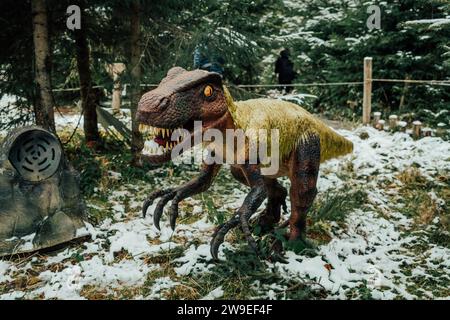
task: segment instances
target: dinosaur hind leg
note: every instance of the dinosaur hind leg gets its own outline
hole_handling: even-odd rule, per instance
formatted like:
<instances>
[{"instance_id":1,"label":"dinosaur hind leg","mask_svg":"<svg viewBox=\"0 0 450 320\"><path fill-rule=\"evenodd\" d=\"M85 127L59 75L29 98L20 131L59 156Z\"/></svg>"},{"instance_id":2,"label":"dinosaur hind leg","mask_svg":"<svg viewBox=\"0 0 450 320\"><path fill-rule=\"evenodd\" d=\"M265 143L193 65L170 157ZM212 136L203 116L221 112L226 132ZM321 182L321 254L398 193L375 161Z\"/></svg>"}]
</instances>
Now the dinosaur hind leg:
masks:
<instances>
[{"instance_id":1,"label":"dinosaur hind leg","mask_svg":"<svg viewBox=\"0 0 450 320\"><path fill-rule=\"evenodd\" d=\"M250 191L245 198L242 205L231 219L217 228L213 236L211 243L211 254L214 259L218 259L218 249L228 231L240 224L242 230L250 247L257 253L258 252L256 243L251 234L248 221L254 212L255 213L258 208L267 196L267 192L263 177L261 176L259 168L257 165L243 164L245 165L239 165L237 169L242 170L242 176L251 188ZM237 170L236 170L233 175L237 174Z\"/></svg>"},{"instance_id":2,"label":"dinosaur hind leg","mask_svg":"<svg viewBox=\"0 0 450 320\"><path fill-rule=\"evenodd\" d=\"M274 225L279 222L281 214L281 206L286 212L286 205L285 201L287 194L287 190L280 184L276 178L264 178L264 183L266 187L268 199L267 206L261 214L256 223L260 226L263 233L268 232L272 230ZM245 185L250 186L243 172L240 168L236 167L231 167L231 172L234 178Z\"/></svg>"},{"instance_id":3,"label":"dinosaur hind leg","mask_svg":"<svg viewBox=\"0 0 450 320\"><path fill-rule=\"evenodd\" d=\"M268 197L267 205L266 207L258 219L258 224L261 228L261 232L265 233L271 231L275 225L279 222L281 214L281 207L286 212L286 204L285 200L287 195L287 190L279 183L277 179L265 178L265 184L267 189Z\"/></svg>"},{"instance_id":4,"label":"dinosaur hind leg","mask_svg":"<svg viewBox=\"0 0 450 320\"><path fill-rule=\"evenodd\" d=\"M231 219L217 227L215 231L212 236L211 245L211 253L213 258L217 260L217 255L219 247L224 241L226 234L232 229L239 225L240 219L238 215L234 215ZM245 177L241 169L231 165L230 170L234 178L243 184L249 186L248 182Z\"/></svg>"},{"instance_id":5,"label":"dinosaur hind leg","mask_svg":"<svg viewBox=\"0 0 450 320\"><path fill-rule=\"evenodd\" d=\"M306 219L307 213L310 208L317 193L316 185L318 176L320 161L320 139L316 136L311 136L308 141L301 144L291 155L289 161L289 176L291 183L290 193L291 205L291 214L289 222L290 229L289 240L292 241L306 238Z\"/></svg>"}]
</instances>

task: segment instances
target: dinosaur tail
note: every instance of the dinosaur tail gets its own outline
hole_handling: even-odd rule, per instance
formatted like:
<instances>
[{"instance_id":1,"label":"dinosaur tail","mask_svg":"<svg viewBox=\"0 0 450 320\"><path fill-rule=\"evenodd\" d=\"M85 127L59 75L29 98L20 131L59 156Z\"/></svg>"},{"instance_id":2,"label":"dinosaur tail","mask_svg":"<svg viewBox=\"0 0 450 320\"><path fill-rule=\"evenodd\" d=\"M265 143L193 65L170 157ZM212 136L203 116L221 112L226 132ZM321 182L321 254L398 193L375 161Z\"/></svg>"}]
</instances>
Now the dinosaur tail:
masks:
<instances>
[{"instance_id":1,"label":"dinosaur tail","mask_svg":"<svg viewBox=\"0 0 450 320\"><path fill-rule=\"evenodd\" d=\"M347 154L353 152L353 143L328 127L327 130L321 130L320 134L321 152L321 162Z\"/></svg>"}]
</instances>

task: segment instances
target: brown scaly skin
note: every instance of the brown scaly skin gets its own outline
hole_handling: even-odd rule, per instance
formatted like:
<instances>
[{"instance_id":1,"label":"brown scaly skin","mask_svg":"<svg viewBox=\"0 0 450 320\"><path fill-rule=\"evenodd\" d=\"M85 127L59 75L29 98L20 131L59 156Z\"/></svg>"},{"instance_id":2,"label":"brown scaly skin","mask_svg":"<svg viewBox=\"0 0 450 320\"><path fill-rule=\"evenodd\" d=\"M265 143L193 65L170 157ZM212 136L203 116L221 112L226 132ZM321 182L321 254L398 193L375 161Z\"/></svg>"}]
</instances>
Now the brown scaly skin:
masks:
<instances>
[{"instance_id":1,"label":"brown scaly skin","mask_svg":"<svg viewBox=\"0 0 450 320\"><path fill-rule=\"evenodd\" d=\"M285 208L286 189L277 181L277 177L285 175L290 178L291 215L289 220L290 232L288 236L289 242L305 238L307 212L311 206L317 192L316 185L320 161L320 139L313 137L292 152L289 157L279 165L284 168L276 177L261 176L260 165L248 164L231 164L231 172L236 179L250 187L250 191L246 197L242 205L231 219L217 228L211 242L211 253L213 258L217 259L218 249L228 231L240 225L250 246L257 252L256 242L252 238L248 220L267 197L268 205L259 218L258 222L264 232L271 230L280 220L281 207ZM143 95L139 104L136 118L139 123L160 128L174 129L182 127L192 133L194 120L202 120L203 130L214 128L223 131L236 128L228 110L220 75L199 70L187 71L179 67L171 68L157 88ZM143 215L156 198L160 198L154 213L154 225L159 229L159 223L165 206L171 199L172 203L169 211L171 228L175 229L175 223L178 216L178 203L184 199L207 190L221 167L217 164L203 164L200 175L180 187L156 191L149 195L143 206ZM160 163L170 161L170 150L158 156L142 156L142 160L151 163ZM213 88L211 96L205 96L205 86Z\"/></svg>"}]
</instances>

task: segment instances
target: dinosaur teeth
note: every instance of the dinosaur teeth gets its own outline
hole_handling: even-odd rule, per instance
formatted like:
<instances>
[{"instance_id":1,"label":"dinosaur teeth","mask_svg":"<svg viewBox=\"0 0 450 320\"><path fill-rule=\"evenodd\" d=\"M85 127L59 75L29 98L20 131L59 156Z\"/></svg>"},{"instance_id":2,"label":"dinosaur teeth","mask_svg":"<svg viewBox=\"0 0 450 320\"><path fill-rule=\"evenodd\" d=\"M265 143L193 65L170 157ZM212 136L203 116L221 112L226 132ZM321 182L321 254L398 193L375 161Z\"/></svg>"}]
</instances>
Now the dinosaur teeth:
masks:
<instances>
[{"instance_id":1,"label":"dinosaur teeth","mask_svg":"<svg viewBox=\"0 0 450 320\"><path fill-rule=\"evenodd\" d=\"M179 143L183 141L186 136L187 135L182 127L173 129L153 127L145 124L139 124L138 126L139 130L147 142L144 146L143 151L144 153L152 155L160 155L164 153L169 152ZM163 141L160 146L155 140L155 138L162 138ZM175 132L177 136L174 141L172 139Z\"/></svg>"},{"instance_id":2,"label":"dinosaur teeth","mask_svg":"<svg viewBox=\"0 0 450 320\"><path fill-rule=\"evenodd\" d=\"M162 128L154 127L144 124L139 124L139 131L143 134L147 134L155 136L159 136L163 138L170 138L175 132L179 135L183 134L182 128L168 129L170 128Z\"/></svg>"},{"instance_id":3,"label":"dinosaur teeth","mask_svg":"<svg viewBox=\"0 0 450 320\"><path fill-rule=\"evenodd\" d=\"M148 130L148 126L144 124L139 124L139 131L143 133L147 131Z\"/></svg>"},{"instance_id":4,"label":"dinosaur teeth","mask_svg":"<svg viewBox=\"0 0 450 320\"><path fill-rule=\"evenodd\" d=\"M145 124L139 124L138 128L139 130L139 132L143 133L141 134L146 134L150 132L152 127L151 127Z\"/></svg>"}]
</instances>

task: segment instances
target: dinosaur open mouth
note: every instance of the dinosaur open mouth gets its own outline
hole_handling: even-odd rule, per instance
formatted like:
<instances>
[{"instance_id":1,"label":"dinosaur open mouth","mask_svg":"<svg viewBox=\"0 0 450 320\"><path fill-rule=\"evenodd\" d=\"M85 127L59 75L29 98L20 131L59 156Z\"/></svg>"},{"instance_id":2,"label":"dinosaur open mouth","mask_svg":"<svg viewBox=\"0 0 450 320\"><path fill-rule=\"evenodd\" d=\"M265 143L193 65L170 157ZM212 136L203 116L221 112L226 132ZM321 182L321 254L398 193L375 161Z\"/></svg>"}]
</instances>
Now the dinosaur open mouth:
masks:
<instances>
[{"instance_id":1,"label":"dinosaur open mouth","mask_svg":"<svg viewBox=\"0 0 450 320\"><path fill-rule=\"evenodd\" d=\"M173 128L163 128L155 127L144 124L139 124L139 130L143 136L144 140L144 146L143 153L150 156L155 155L162 155L171 152L174 147L181 142L188 136L190 135L185 132L190 129L185 127Z\"/></svg>"},{"instance_id":2,"label":"dinosaur open mouth","mask_svg":"<svg viewBox=\"0 0 450 320\"><path fill-rule=\"evenodd\" d=\"M172 141L171 138L176 129L171 129L154 127L143 124L139 124L139 129L145 141L144 148L144 154L146 153L150 155L154 154L156 155L165 153L172 150L173 148L179 141Z\"/></svg>"}]
</instances>

